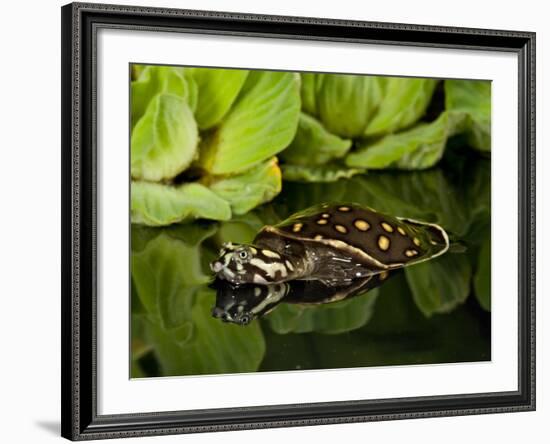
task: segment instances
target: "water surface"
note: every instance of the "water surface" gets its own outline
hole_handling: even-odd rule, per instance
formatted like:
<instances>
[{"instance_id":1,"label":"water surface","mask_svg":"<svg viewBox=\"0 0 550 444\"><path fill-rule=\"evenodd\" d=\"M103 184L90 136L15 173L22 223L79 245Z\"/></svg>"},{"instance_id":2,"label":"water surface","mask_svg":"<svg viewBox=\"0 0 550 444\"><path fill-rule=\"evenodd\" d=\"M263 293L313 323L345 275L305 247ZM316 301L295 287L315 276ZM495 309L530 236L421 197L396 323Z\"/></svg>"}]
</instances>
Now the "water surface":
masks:
<instances>
[{"instance_id":1,"label":"water surface","mask_svg":"<svg viewBox=\"0 0 550 444\"><path fill-rule=\"evenodd\" d=\"M231 373L481 361L490 359L490 161L469 153L449 150L438 168L420 172L391 172L371 173L332 183L311 184L284 182L281 194L272 202L227 222L219 223L201 221L162 228L132 226L132 323L132 377ZM312 307L281 303L269 314L245 326L223 323L210 314L215 302L215 291L208 286L212 279L208 266L223 242L250 242L262 225L276 223L293 213L318 203L343 201L363 203L382 212L440 224L450 233L452 241L464 247L461 252L449 252L437 259L411 267L391 278L379 288L341 302Z\"/></svg>"}]
</instances>

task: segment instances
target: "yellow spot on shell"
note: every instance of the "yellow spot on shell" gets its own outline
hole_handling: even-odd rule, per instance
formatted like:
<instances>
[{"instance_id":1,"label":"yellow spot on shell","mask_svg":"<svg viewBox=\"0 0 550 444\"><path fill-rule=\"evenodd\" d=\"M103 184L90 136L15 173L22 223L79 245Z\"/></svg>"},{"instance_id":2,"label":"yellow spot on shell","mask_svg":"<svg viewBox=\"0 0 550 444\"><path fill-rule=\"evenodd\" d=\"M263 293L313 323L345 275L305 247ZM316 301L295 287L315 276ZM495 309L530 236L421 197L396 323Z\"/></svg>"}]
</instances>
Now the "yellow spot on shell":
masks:
<instances>
[{"instance_id":1,"label":"yellow spot on shell","mask_svg":"<svg viewBox=\"0 0 550 444\"><path fill-rule=\"evenodd\" d=\"M362 231L366 231L370 228L370 224L367 221L359 219L354 221L354 225L358 230Z\"/></svg>"},{"instance_id":2,"label":"yellow spot on shell","mask_svg":"<svg viewBox=\"0 0 550 444\"><path fill-rule=\"evenodd\" d=\"M320 219L315 222L319 225L325 225L329 222L325 219Z\"/></svg>"},{"instance_id":3,"label":"yellow spot on shell","mask_svg":"<svg viewBox=\"0 0 550 444\"><path fill-rule=\"evenodd\" d=\"M349 206L342 206L338 208L338 211L344 212L348 212L352 210L351 209Z\"/></svg>"},{"instance_id":4,"label":"yellow spot on shell","mask_svg":"<svg viewBox=\"0 0 550 444\"><path fill-rule=\"evenodd\" d=\"M382 281L387 279L389 275L389 272L385 271L384 271L379 274L379 279Z\"/></svg>"},{"instance_id":5,"label":"yellow spot on shell","mask_svg":"<svg viewBox=\"0 0 550 444\"><path fill-rule=\"evenodd\" d=\"M418 251L417 251L413 249L409 249L405 251L405 255L408 257L413 257L417 255L418 255Z\"/></svg>"},{"instance_id":6,"label":"yellow spot on shell","mask_svg":"<svg viewBox=\"0 0 550 444\"><path fill-rule=\"evenodd\" d=\"M298 232L302 229L303 225L302 223L295 223L293 226L292 231L294 232Z\"/></svg>"},{"instance_id":7,"label":"yellow spot on shell","mask_svg":"<svg viewBox=\"0 0 550 444\"><path fill-rule=\"evenodd\" d=\"M430 243L433 245L437 245L437 242L433 240L430 240Z\"/></svg>"},{"instance_id":8,"label":"yellow spot on shell","mask_svg":"<svg viewBox=\"0 0 550 444\"><path fill-rule=\"evenodd\" d=\"M315 236L314 235L314 240L319 240L323 239L323 236L319 234Z\"/></svg>"},{"instance_id":9,"label":"yellow spot on shell","mask_svg":"<svg viewBox=\"0 0 550 444\"><path fill-rule=\"evenodd\" d=\"M378 246L382 251L386 251L389 249L390 245L390 239L387 237L383 235L380 235L378 238Z\"/></svg>"},{"instance_id":10,"label":"yellow spot on shell","mask_svg":"<svg viewBox=\"0 0 550 444\"><path fill-rule=\"evenodd\" d=\"M337 225L334 225L334 229L339 232L345 234L348 232L347 228L344 226L339 224L335 224Z\"/></svg>"},{"instance_id":11,"label":"yellow spot on shell","mask_svg":"<svg viewBox=\"0 0 550 444\"><path fill-rule=\"evenodd\" d=\"M323 213L321 216L321 217L326 219L330 218L330 214L328 213Z\"/></svg>"},{"instance_id":12,"label":"yellow spot on shell","mask_svg":"<svg viewBox=\"0 0 550 444\"><path fill-rule=\"evenodd\" d=\"M421 244L420 240L416 237L413 238L413 243L418 246L422 245Z\"/></svg>"},{"instance_id":13,"label":"yellow spot on shell","mask_svg":"<svg viewBox=\"0 0 550 444\"><path fill-rule=\"evenodd\" d=\"M407 234L403 228L401 227L397 227L397 230L401 235L406 236Z\"/></svg>"},{"instance_id":14,"label":"yellow spot on shell","mask_svg":"<svg viewBox=\"0 0 550 444\"><path fill-rule=\"evenodd\" d=\"M392 233L394 230L394 228L389 224L385 222L381 222L381 225L384 230L389 233Z\"/></svg>"}]
</instances>

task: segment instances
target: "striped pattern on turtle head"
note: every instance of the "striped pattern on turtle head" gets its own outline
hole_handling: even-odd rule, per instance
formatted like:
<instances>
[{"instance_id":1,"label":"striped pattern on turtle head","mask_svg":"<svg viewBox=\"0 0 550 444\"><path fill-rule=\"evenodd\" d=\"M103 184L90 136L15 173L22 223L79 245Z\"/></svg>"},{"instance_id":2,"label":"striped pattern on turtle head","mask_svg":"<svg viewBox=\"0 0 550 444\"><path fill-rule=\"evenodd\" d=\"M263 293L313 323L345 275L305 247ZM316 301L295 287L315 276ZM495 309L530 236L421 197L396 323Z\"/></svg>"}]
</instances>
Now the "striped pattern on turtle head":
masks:
<instances>
[{"instance_id":1,"label":"striped pattern on turtle head","mask_svg":"<svg viewBox=\"0 0 550 444\"><path fill-rule=\"evenodd\" d=\"M240 285L245 283L266 284L287 280L293 270L292 264L283 258L279 253L268 248L262 248L251 245L235 244L228 243L223 245L218 258L210 264L211 269L220 279L224 279L234 284Z\"/></svg>"},{"instance_id":2,"label":"striped pattern on turtle head","mask_svg":"<svg viewBox=\"0 0 550 444\"><path fill-rule=\"evenodd\" d=\"M297 239L320 242L326 244L342 245L343 243L361 252L378 262L390 268L398 268L407 264L429 259L447 250L448 242L441 234L445 231L436 225L397 217L382 213L366 206L353 203L341 203L339 204L322 204L296 214L277 226L279 230Z\"/></svg>"}]
</instances>

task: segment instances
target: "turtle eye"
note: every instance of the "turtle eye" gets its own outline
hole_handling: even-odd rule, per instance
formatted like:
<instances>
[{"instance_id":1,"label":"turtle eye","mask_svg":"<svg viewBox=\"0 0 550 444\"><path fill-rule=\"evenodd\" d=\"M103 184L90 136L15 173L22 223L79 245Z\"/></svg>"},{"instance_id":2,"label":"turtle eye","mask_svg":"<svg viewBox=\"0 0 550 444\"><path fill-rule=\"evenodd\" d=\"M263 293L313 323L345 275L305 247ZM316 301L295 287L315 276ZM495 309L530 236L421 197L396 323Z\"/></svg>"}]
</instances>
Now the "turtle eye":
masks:
<instances>
[{"instance_id":1,"label":"turtle eye","mask_svg":"<svg viewBox=\"0 0 550 444\"><path fill-rule=\"evenodd\" d=\"M245 259L249 256L248 255L247 251L243 250L239 252L239 257L244 260Z\"/></svg>"}]
</instances>

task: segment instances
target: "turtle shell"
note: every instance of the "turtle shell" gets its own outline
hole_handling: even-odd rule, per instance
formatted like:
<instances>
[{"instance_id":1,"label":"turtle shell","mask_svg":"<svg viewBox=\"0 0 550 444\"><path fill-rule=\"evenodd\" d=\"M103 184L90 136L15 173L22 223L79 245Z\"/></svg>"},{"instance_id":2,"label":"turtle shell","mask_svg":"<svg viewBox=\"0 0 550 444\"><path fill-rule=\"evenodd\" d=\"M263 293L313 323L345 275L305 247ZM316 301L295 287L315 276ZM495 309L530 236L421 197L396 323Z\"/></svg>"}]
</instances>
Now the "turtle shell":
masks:
<instances>
[{"instance_id":1,"label":"turtle shell","mask_svg":"<svg viewBox=\"0 0 550 444\"><path fill-rule=\"evenodd\" d=\"M303 242L311 249L320 244L333 248L375 271L380 271L399 268L436 257L447 251L449 242L446 232L438 225L385 214L363 205L352 203L329 204L325 203L313 207L293 215L277 225L264 227L255 240L274 235Z\"/></svg>"}]
</instances>

